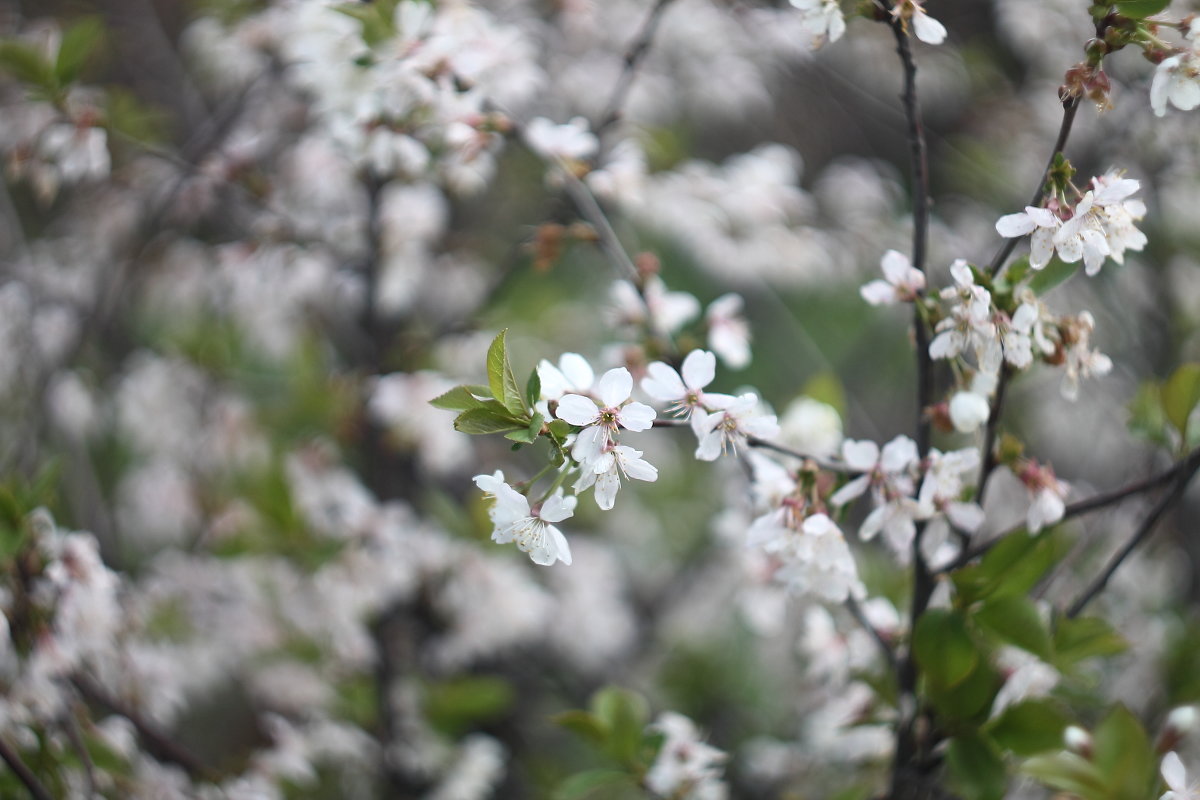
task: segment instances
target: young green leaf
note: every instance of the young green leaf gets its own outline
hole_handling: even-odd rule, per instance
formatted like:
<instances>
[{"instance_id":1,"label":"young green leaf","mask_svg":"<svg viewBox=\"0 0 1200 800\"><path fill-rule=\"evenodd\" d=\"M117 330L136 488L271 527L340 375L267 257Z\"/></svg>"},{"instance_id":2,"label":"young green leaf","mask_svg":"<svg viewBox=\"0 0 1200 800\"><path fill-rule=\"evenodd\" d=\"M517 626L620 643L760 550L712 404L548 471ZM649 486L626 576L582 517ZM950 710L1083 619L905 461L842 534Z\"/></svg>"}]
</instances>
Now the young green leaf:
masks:
<instances>
[{"instance_id":1,"label":"young green leaf","mask_svg":"<svg viewBox=\"0 0 1200 800\"><path fill-rule=\"evenodd\" d=\"M1061 670L1090 657L1115 655L1125 651L1128 647L1126 641L1103 619L1092 617L1081 617L1073 619L1065 618L1058 620L1054 638L1055 660Z\"/></svg>"},{"instance_id":2,"label":"young green leaf","mask_svg":"<svg viewBox=\"0 0 1200 800\"><path fill-rule=\"evenodd\" d=\"M1066 263L1055 256L1042 270L1035 272L1029 283L1029 287L1037 296L1042 296L1068 279L1076 272L1080 262Z\"/></svg>"},{"instance_id":3,"label":"young green leaf","mask_svg":"<svg viewBox=\"0 0 1200 800\"><path fill-rule=\"evenodd\" d=\"M540 376L536 367L531 373L529 378L526 383L525 396L526 404L528 408L533 408L540 398L541 387Z\"/></svg>"},{"instance_id":4,"label":"young green leaf","mask_svg":"<svg viewBox=\"0 0 1200 800\"><path fill-rule=\"evenodd\" d=\"M993 743L978 734L965 734L952 739L948 747L946 758L952 782L965 800L1002 800L1007 786L1007 771L1000 754Z\"/></svg>"},{"instance_id":5,"label":"young green leaf","mask_svg":"<svg viewBox=\"0 0 1200 800\"><path fill-rule=\"evenodd\" d=\"M1014 645L1034 654L1044 661L1050 662L1053 658L1053 645L1049 630L1039 614L1033 602L1023 595L1000 595L988 599L974 615L975 622L998 637L1003 642Z\"/></svg>"},{"instance_id":6,"label":"young green leaf","mask_svg":"<svg viewBox=\"0 0 1200 800\"><path fill-rule=\"evenodd\" d=\"M1162 407L1167 419L1180 434L1182 440L1186 442L1188 418L1200 400L1200 363L1187 363L1178 367L1162 387L1161 392Z\"/></svg>"},{"instance_id":7,"label":"young green leaf","mask_svg":"<svg viewBox=\"0 0 1200 800\"><path fill-rule=\"evenodd\" d=\"M506 329L492 341L487 356L487 372L492 395L506 408L515 415L524 416L526 412L524 397L515 379L506 349Z\"/></svg>"},{"instance_id":8,"label":"young green leaf","mask_svg":"<svg viewBox=\"0 0 1200 800\"><path fill-rule=\"evenodd\" d=\"M449 390L430 401L430 405L440 409L448 410L461 411L473 408L480 408L485 406L484 401L478 398L470 391L470 387L460 385Z\"/></svg>"},{"instance_id":9,"label":"young green leaf","mask_svg":"<svg viewBox=\"0 0 1200 800\"><path fill-rule=\"evenodd\" d=\"M979 654L962 615L958 612L941 609L930 609L918 619L912 638L913 653L922 671L930 681L943 688L950 688L963 681L975 668L979 659Z\"/></svg>"},{"instance_id":10,"label":"young green leaf","mask_svg":"<svg viewBox=\"0 0 1200 800\"><path fill-rule=\"evenodd\" d=\"M59 84L65 86L75 81L87 60L94 53L106 33L102 22L94 17L86 17L77 21L64 31L54 69L55 75Z\"/></svg>"},{"instance_id":11,"label":"young green leaf","mask_svg":"<svg viewBox=\"0 0 1200 800\"><path fill-rule=\"evenodd\" d=\"M1144 19L1164 11L1170 4L1171 0L1115 0L1116 9L1119 14L1130 19Z\"/></svg>"},{"instance_id":12,"label":"young green leaf","mask_svg":"<svg viewBox=\"0 0 1200 800\"><path fill-rule=\"evenodd\" d=\"M998 717L990 721L985 729L991 739L1004 749L1020 756L1030 756L1039 753L1062 749L1063 732L1070 722L1070 718L1056 702L1048 700L1028 700L1009 707Z\"/></svg>"},{"instance_id":13,"label":"young green leaf","mask_svg":"<svg viewBox=\"0 0 1200 800\"><path fill-rule=\"evenodd\" d=\"M463 412L454 420L454 428L460 432L477 435L500 433L524 429L526 425L525 421L498 414L492 408L473 408Z\"/></svg>"}]
</instances>

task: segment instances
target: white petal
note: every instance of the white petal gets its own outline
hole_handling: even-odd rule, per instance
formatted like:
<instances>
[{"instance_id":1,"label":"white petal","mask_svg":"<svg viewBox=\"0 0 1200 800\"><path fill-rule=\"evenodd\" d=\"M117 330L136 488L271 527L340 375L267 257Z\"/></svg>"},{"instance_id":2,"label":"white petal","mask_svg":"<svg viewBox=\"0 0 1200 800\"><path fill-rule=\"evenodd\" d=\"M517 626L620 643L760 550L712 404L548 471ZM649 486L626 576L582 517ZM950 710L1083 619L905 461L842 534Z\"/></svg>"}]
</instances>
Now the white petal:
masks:
<instances>
[{"instance_id":1,"label":"white petal","mask_svg":"<svg viewBox=\"0 0 1200 800\"><path fill-rule=\"evenodd\" d=\"M620 487L619 475L615 469L598 476L595 485L595 497L598 507L603 510L611 510L615 504L615 498Z\"/></svg>"},{"instance_id":2,"label":"white petal","mask_svg":"<svg viewBox=\"0 0 1200 800\"><path fill-rule=\"evenodd\" d=\"M593 369L582 356L576 353L564 353L559 359L559 368L570 384L570 387L579 392L586 391L590 389L595 379Z\"/></svg>"},{"instance_id":3,"label":"white petal","mask_svg":"<svg viewBox=\"0 0 1200 800\"><path fill-rule=\"evenodd\" d=\"M1061 238L1056 235L1055 242L1060 259L1067 263L1074 263L1080 260L1083 255L1083 239L1079 236L1073 236Z\"/></svg>"},{"instance_id":4,"label":"white petal","mask_svg":"<svg viewBox=\"0 0 1200 800\"><path fill-rule=\"evenodd\" d=\"M719 458L722 452L722 438L721 431L717 430L712 430L704 435L700 440L694 457L702 461L714 461Z\"/></svg>"},{"instance_id":5,"label":"white petal","mask_svg":"<svg viewBox=\"0 0 1200 800\"><path fill-rule=\"evenodd\" d=\"M620 409L617 416L618 421L622 426L631 431L643 431L652 427L656 414L653 408L640 402L631 402Z\"/></svg>"},{"instance_id":6,"label":"white petal","mask_svg":"<svg viewBox=\"0 0 1200 800\"><path fill-rule=\"evenodd\" d=\"M985 513L981 507L973 503L956 503L948 503L946 510L946 514L955 527L968 533L975 533L985 520Z\"/></svg>"},{"instance_id":7,"label":"white petal","mask_svg":"<svg viewBox=\"0 0 1200 800\"><path fill-rule=\"evenodd\" d=\"M1029 213L1016 213L1001 217L995 224L996 231L1002 236L1008 238L1013 238L1027 235L1035 230L1037 224Z\"/></svg>"},{"instance_id":8,"label":"white petal","mask_svg":"<svg viewBox=\"0 0 1200 800\"><path fill-rule=\"evenodd\" d=\"M556 417L573 425L586 426L598 420L600 410L596 405L594 401L581 395L569 394L560 398L555 413Z\"/></svg>"},{"instance_id":9,"label":"white petal","mask_svg":"<svg viewBox=\"0 0 1200 800\"><path fill-rule=\"evenodd\" d=\"M633 380L629 370L623 367L608 370L601 378L597 386L597 393L604 408L613 408L618 406L631 396L633 385Z\"/></svg>"},{"instance_id":10,"label":"white petal","mask_svg":"<svg viewBox=\"0 0 1200 800\"><path fill-rule=\"evenodd\" d=\"M607 431L597 424L586 428L579 433L572 448L571 454L574 459L581 464L588 464L594 461L600 454L607 441Z\"/></svg>"},{"instance_id":11,"label":"white petal","mask_svg":"<svg viewBox=\"0 0 1200 800\"><path fill-rule=\"evenodd\" d=\"M944 26L938 21L919 8L912 18L913 28L917 38L928 44L935 45L941 44L945 40L947 32Z\"/></svg>"},{"instance_id":12,"label":"white petal","mask_svg":"<svg viewBox=\"0 0 1200 800\"><path fill-rule=\"evenodd\" d=\"M1177 792L1187 792L1187 787L1186 783L1187 779L1186 770L1179 756L1174 752L1170 752L1163 759L1161 766L1162 775L1169 788Z\"/></svg>"},{"instance_id":13,"label":"white petal","mask_svg":"<svg viewBox=\"0 0 1200 800\"><path fill-rule=\"evenodd\" d=\"M712 352L701 350L693 350L685 359L682 365L682 375L683 381L689 389L700 390L707 386L715 378L716 358Z\"/></svg>"},{"instance_id":14,"label":"white petal","mask_svg":"<svg viewBox=\"0 0 1200 800\"><path fill-rule=\"evenodd\" d=\"M864 474L850 481L842 487L830 497L830 502L836 506L843 506L865 493L870 484L870 476Z\"/></svg>"},{"instance_id":15,"label":"white petal","mask_svg":"<svg viewBox=\"0 0 1200 800\"><path fill-rule=\"evenodd\" d=\"M888 442L883 448L880 459L880 465L885 473L894 475L905 471L919 460L918 450L915 442L907 436L901 435Z\"/></svg>"},{"instance_id":16,"label":"white petal","mask_svg":"<svg viewBox=\"0 0 1200 800\"><path fill-rule=\"evenodd\" d=\"M1036 270L1042 269L1049 263L1054 251L1054 228L1040 228L1034 232L1031 240L1030 267Z\"/></svg>"},{"instance_id":17,"label":"white petal","mask_svg":"<svg viewBox=\"0 0 1200 800\"><path fill-rule=\"evenodd\" d=\"M864 285L860 289L860 294L867 303L874 306L896 304L899 299L895 287L886 281L877 279Z\"/></svg>"},{"instance_id":18,"label":"white petal","mask_svg":"<svg viewBox=\"0 0 1200 800\"><path fill-rule=\"evenodd\" d=\"M869 440L856 441L848 438L843 443L842 447L843 459L851 469L859 471L868 471L874 468L878 462L880 453L878 445L874 442Z\"/></svg>"},{"instance_id":19,"label":"white petal","mask_svg":"<svg viewBox=\"0 0 1200 800\"><path fill-rule=\"evenodd\" d=\"M641 386L644 392L652 398L661 402L671 402L683 398L686 394L686 388L678 373L674 369L662 362L653 362L647 368L647 377L643 378Z\"/></svg>"},{"instance_id":20,"label":"white petal","mask_svg":"<svg viewBox=\"0 0 1200 800\"><path fill-rule=\"evenodd\" d=\"M882 271L887 281L893 285L898 286L902 284L912 266L908 257L896 250L888 250L881 260Z\"/></svg>"},{"instance_id":21,"label":"white petal","mask_svg":"<svg viewBox=\"0 0 1200 800\"><path fill-rule=\"evenodd\" d=\"M956 430L961 433L971 433L987 422L990 414L990 405L987 399L975 393L966 391L956 393L951 400L949 406L950 416Z\"/></svg>"},{"instance_id":22,"label":"white petal","mask_svg":"<svg viewBox=\"0 0 1200 800\"><path fill-rule=\"evenodd\" d=\"M539 518L547 522L559 522L572 516L577 503L577 497L564 497L560 490L546 500L538 514Z\"/></svg>"}]
</instances>

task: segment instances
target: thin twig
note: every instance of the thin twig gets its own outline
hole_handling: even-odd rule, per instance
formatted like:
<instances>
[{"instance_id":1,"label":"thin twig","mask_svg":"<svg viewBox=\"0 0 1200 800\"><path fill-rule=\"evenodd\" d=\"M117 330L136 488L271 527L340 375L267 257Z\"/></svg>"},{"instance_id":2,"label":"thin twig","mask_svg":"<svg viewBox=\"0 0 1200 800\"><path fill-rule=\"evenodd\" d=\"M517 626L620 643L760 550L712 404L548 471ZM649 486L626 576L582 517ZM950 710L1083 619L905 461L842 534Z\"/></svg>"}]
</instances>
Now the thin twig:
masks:
<instances>
[{"instance_id":1,"label":"thin twig","mask_svg":"<svg viewBox=\"0 0 1200 800\"><path fill-rule=\"evenodd\" d=\"M64 714L62 724L69 740L84 766L85 778L88 789L89 797L99 797L95 774L95 765L84 740L77 720L73 712L69 708Z\"/></svg>"},{"instance_id":2,"label":"thin twig","mask_svg":"<svg viewBox=\"0 0 1200 800\"><path fill-rule=\"evenodd\" d=\"M624 65L609 100L594 129L595 135L599 137L620 120L623 108L639 68L648 53L662 16L672 0L657 0L645 20L638 34L626 52L624 58Z\"/></svg>"},{"instance_id":3,"label":"thin twig","mask_svg":"<svg viewBox=\"0 0 1200 800\"><path fill-rule=\"evenodd\" d=\"M1046 184L1051 170L1057 157L1063 152L1071 131L1079 104L1079 97L1070 97L1063 102L1064 111L1058 135L1051 155L1043 172L1037 188L1027 205L1035 207L1040 205L1046 194ZM1004 265L1022 237L1013 237L1006 240L990 262L987 271L990 275L996 275Z\"/></svg>"},{"instance_id":4,"label":"thin twig","mask_svg":"<svg viewBox=\"0 0 1200 800\"><path fill-rule=\"evenodd\" d=\"M208 768L193 754L152 722L110 694L83 673L77 673L71 676L70 681L84 699L128 720L134 727L147 752L160 761L180 766L192 779L204 779L211 777Z\"/></svg>"},{"instance_id":5,"label":"thin twig","mask_svg":"<svg viewBox=\"0 0 1200 800\"><path fill-rule=\"evenodd\" d=\"M33 800L54 800L53 796L24 762L16 751L10 747L7 741L0 737L0 757L7 765L29 792Z\"/></svg>"},{"instance_id":6,"label":"thin twig","mask_svg":"<svg viewBox=\"0 0 1200 800\"><path fill-rule=\"evenodd\" d=\"M1059 523L1115 504L1127 498L1159 487L1170 482L1182 472L1195 469L1200 463L1200 449L1197 449L1162 472L1149 478L1134 482L1110 491L1101 493L1066 506ZM947 573L955 570L986 554L990 549L1010 535L1024 529L1025 525L1016 525L967 551L936 571L940 573Z\"/></svg>"},{"instance_id":7,"label":"thin twig","mask_svg":"<svg viewBox=\"0 0 1200 800\"><path fill-rule=\"evenodd\" d=\"M1172 489L1161 498L1142 522L1134 534L1120 550L1112 557L1105 568L1085 589L1075 601L1068 606L1066 613L1067 618L1074 618L1103 590L1117 570L1135 549L1147 539L1167 510L1181 498L1192 478L1200 467L1200 459L1196 459L1177 479Z\"/></svg>"},{"instance_id":8,"label":"thin twig","mask_svg":"<svg viewBox=\"0 0 1200 800\"><path fill-rule=\"evenodd\" d=\"M894 649L884 636L868 619L859 603L852 597L848 597L845 603L846 607L859 623L871 636L877 644L893 675L898 674L899 670L899 663Z\"/></svg>"},{"instance_id":9,"label":"thin twig","mask_svg":"<svg viewBox=\"0 0 1200 800\"><path fill-rule=\"evenodd\" d=\"M988 481L993 472L998 465L995 449L1007 386L1013 375L1011 368L1006 363L1001 369L997 382L995 395L992 401L986 426L982 454L983 460L974 500L982 507L984 500L984 495Z\"/></svg>"}]
</instances>

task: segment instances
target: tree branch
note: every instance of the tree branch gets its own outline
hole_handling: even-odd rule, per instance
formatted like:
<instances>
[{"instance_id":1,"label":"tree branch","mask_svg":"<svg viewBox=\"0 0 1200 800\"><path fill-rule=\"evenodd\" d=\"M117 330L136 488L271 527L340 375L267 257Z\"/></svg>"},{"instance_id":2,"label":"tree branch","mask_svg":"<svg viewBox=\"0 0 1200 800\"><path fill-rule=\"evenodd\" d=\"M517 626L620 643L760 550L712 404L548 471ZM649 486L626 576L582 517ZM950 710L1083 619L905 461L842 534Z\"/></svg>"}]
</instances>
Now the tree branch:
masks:
<instances>
[{"instance_id":1,"label":"tree branch","mask_svg":"<svg viewBox=\"0 0 1200 800\"><path fill-rule=\"evenodd\" d=\"M1027 205L1036 207L1040 205L1046 194L1046 184L1051 169L1057 156L1063 152L1071 131L1079 104L1081 98L1072 96L1063 101L1064 111L1058 135L1053 150L1044 170L1039 184L1030 201ZM987 269L988 274L995 276L1000 271L1022 237L1013 237L1006 240L994 256Z\"/></svg>"},{"instance_id":2,"label":"tree branch","mask_svg":"<svg viewBox=\"0 0 1200 800\"><path fill-rule=\"evenodd\" d=\"M889 20L904 74L903 103L907 125L912 185L913 236L911 261L915 269L925 272L930 205L927 151L916 85L916 66L904 20L897 14ZM920 760L924 745L919 739L916 725L919 714L916 699L918 669L910 647L903 659L898 661L896 670L901 716L897 723L894 759L888 797L894 800L904 797L928 796L928 792L912 794L912 772ZM917 398L916 443L922 459L928 452L931 444L931 420L927 414L933 396L933 366L929 351L929 333L922 317L919 296L913 310L917 366L916 386ZM922 523L917 529L912 545L913 585L910 612L910 630L924 612L933 593L934 580L921 551L924 528Z\"/></svg>"},{"instance_id":3,"label":"tree branch","mask_svg":"<svg viewBox=\"0 0 1200 800\"><path fill-rule=\"evenodd\" d=\"M1115 504L1127 498L1159 487L1169 483L1183 472L1191 472L1200 467L1200 447L1166 470L1149 478L1126 485L1067 505L1060 523L1068 520ZM939 569L938 573L947 573L957 569L986 554L990 549L1010 535L1022 530L1025 526L1017 525L1001 533L972 549L963 553L951 562Z\"/></svg>"},{"instance_id":4,"label":"tree branch","mask_svg":"<svg viewBox=\"0 0 1200 800\"><path fill-rule=\"evenodd\" d=\"M673 0L657 0L645 20L638 34L625 54L623 68L604 111L594 129L595 135L599 138L621 119L622 110L632 86L638 70L648 53L662 16Z\"/></svg>"},{"instance_id":5,"label":"tree branch","mask_svg":"<svg viewBox=\"0 0 1200 800\"><path fill-rule=\"evenodd\" d=\"M0 737L0 757L7 765L29 792L31 797L35 800L54 800L53 796L24 762L16 751L9 745L7 741Z\"/></svg>"},{"instance_id":6,"label":"tree branch","mask_svg":"<svg viewBox=\"0 0 1200 800\"><path fill-rule=\"evenodd\" d=\"M1127 542L1111 559L1103 571L1091 582L1074 602L1069 605L1065 613L1068 618L1075 618L1103 590L1117 570L1135 549L1147 539L1167 510L1181 498L1192 478L1200 467L1200 458L1194 458L1189 460L1188 467L1182 471L1171 490L1162 497L1142 522L1134 534Z\"/></svg>"},{"instance_id":7,"label":"tree branch","mask_svg":"<svg viewBox=\"0 0 1200 800\"><path fill-rule=\"evenodd\" d=\"M196 756L172 738L155 724L111 695L89 677L81 673L76 673L69 678L71 683L87 701L127 719L134 727L147 752L160 761L174 764L180 767L193 779L203 780L211 777L209 770Z\"/></svg>"},{"instance_id":8,"label":"tree branch","mask_svg":"<svg viewBox=\"0 0 1200 800\"><path fill-rule=\"evenodd\" d=\"M1007 386L1013 375L1011 368L1005 363L1001 369L997 382L995 397L992 402L986 426L984 439L982 456L983 460L975 497L975 501L982 507L987 483L998 463L994 450L999 431L999 427Z\"/></svg>"}]
</instances>

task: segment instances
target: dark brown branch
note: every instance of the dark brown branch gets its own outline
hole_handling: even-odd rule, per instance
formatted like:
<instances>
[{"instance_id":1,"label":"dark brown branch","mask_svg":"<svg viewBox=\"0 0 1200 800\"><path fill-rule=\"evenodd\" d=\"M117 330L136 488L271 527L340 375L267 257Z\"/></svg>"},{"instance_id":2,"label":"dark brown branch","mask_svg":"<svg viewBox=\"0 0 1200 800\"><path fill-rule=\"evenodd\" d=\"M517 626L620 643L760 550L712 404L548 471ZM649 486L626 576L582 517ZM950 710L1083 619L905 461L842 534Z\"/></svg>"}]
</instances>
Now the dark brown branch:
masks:
<instances>
[{"instance_id":1,"label":"dark brown branch","mask_svg":"<svg viewBox=\"0 0 1200 800\"><path fill-rule=\"evenodd\" d=\"M982 507L985 492L989 478L998 464L995 449L1006 391L1009 382L1013 376L1012 371L1006 363L1001 369L997 382L995 397L992 402L986 426L982 454L983 460L975 497L976 502Z\"/></svg>"},{"instance_id":2,"label":"dark brown branch","mask_svg":"<svg viewBox=\"0 0 1200 800\"><path fill-rule=\"evenodd\" d=\"M125 718L132 724L146 751L161 762L175 764L184 770L192 779L203 780L211 777L209 770L197 757L172 738L154 723L110 694L84 674L76 673L69 680L84 699L110 712Z\"/></svg>"},{"instance_id":3,"label":"dark brown branch","mask_svg":"<svg viewBox=\"0 0 1200 800\"><path fill-rule=\"evenodd\" d=\"M1171 490L1162 496L1129 540L1110 560L1103 571L1090 583L1075 601L1068 606L1066 613L1067 618L1075 618L1099 594L1104 590L1112 576L1133 551L1147 539L1166 512L1181 498L1192 478L1200 467L1200 458L1189 459L1189 466L1180 474Z\"/></svg>"},{"instance_id":4,"label":"dark brown branch","mask_svg":"<svg viewBox=\"0 0 1200 800\"><path fill-rule=\"evenodd\" d=\"M662 16L672 0L657 0L645 20L637 36L624 55L623 68L604 111L595 127L595 134L599 137L620 120L623 107L631 89L638 70L649 51Z\"/></svg>"},{"instance_id":5,"label":"dark brown branch","mask_svg":"<svg viewBox=\"0 0 1200 800\"><path fill-rule=\"evenodd\" d=\"M1113 490L1096 495L1066 506L1061 522L1113 505L1125 499L1162 486L1169 483L1183 472L1190 472L1200 466L1200 448L1174 464L1166 470L1149 478L1131 483ZM947 573L957 569L986 554L990 549L1010 535L1022 530L1025 526L1019 525L1005 531L965 552L939 570L938 573Z\"/></svg>"},{"instance_id":6,"label":"dark brown branch","mask_svg":"<svg viewBox=\"0 0 1200 800\"><path fill-rule=\"evenodd\" d=\"M913 236L911 261L915 268L925 272L930 200L927 150L916 85L917 71L905 22L899 15L894 15L890 22L904 74L903 104L906 118L912 181ZM918 671L911 649L898 661L896 671L902 714L896 725L896 742L888 797L894 800L910 797L930 797L932 791L913 791L913 772L922 760L926 747L918 735L916 694ZM933 394L933 366L929 351L929 332L922 316L919 296L914 304L913 319L915 333L917 398L916 443L922 459L928 452L931 444L931 420L927 413ZM910 617L911 630L927 607L934 588L933 577L921 551L924 524L918 526L912 545L913 583Z\"/></svg>"},{"instance_id":7,"label":"dark brown branch","mask_svg":"<svg viewBox=\"0 0 1200 800\"><path fill-rule=\"evenodd\" d=\"M1078 97L1068 97L1063 103L1064 113L1054 148L1043 172L1037 188L1027 205L1036 207L1040 205L1046 194L1046 185L1056 158L1063 152L1070 135L1080 100ZM989 275L996 275L1004 265L1022 237L1013 237L1006 240L991 261L987 269Z\"/></svg>"},{"instance_id":8,"label":"dark brown branch","mask_svg":"<svg viewBox=\"0 0 1200 800\"><path fill-rule=\"evenodd\" d=\"M29 792L30 796L36 800L54 800L53 796L23 761L15 750L11 748L7 741L0 737L0 757Z\"/></svg>"}]
</instances>

